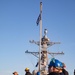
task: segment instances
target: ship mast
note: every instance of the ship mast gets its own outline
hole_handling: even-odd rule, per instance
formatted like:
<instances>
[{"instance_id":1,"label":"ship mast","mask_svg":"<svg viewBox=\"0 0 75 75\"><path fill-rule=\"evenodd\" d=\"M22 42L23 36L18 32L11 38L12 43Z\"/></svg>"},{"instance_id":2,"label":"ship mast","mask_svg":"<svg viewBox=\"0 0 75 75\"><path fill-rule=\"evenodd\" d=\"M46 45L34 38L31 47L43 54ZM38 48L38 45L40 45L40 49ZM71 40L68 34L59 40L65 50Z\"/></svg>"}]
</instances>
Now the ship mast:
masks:
<instances>
[{"instance_id":1,"label":"ship mast","mask_svg":"<svg viewBox=\"0 0 75 75\"><path fill-rule=\"evenodd\" d=\"M60 44L60 42L51 42L49 38L47 36L47 29L44 30L44 36L42 36L42 2L40 2L40 14L39 15L36 23L37 23L38 26L38 23L40 28L39 29L40 38L39 36L39 41L37 41L37 42L33 40L28 42L33 43L34 43L38 45L39 47L39 51L37 52L31 52L27 50L26 52L25 50L25 53L29 53L32 54L38 58L40 60L36 63L38 64L37 67L38 65L38 70L40 73L40 75L47 75L47 71L48 72L46 68L48 67L48 54L50 54L52 56L60 54L58 55L62 54L61 55L65 54L62 52L56 52L58 53L52 52L50 52L46 49L49 47L55 44Z\"/></svg>"}]
</instances>

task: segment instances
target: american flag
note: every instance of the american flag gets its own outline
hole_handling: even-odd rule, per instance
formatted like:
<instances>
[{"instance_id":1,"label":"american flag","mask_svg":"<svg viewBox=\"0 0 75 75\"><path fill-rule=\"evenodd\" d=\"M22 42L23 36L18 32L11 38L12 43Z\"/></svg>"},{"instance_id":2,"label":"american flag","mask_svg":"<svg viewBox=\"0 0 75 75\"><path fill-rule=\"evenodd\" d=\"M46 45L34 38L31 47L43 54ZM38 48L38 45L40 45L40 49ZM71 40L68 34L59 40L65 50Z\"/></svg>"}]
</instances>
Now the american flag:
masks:
<instances>
[{"instance_id":1,"label":"american flag","mask_svg":"<svg viewBox=\"0 0 75 75\"><path fill-rule=\"evenodd\" d=\"M41 19L41 14L39 14L39 15L36 22L37 25L37 27Z\"/></svg>"}]
</instances>

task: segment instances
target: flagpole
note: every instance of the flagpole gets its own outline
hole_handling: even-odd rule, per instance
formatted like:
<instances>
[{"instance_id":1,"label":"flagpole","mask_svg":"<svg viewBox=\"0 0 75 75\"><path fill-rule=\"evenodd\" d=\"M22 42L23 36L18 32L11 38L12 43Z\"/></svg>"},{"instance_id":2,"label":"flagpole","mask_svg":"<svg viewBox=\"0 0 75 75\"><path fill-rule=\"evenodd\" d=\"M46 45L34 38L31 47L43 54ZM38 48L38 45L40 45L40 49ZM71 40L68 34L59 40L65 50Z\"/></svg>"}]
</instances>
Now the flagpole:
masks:
<instances>
[{"instance_id":1,"label":"flagpole","mask_svg":"<svg viewBox=\"0 0 75 75\"><path fill-rule=\"evenodd\" d=\"M40 41L39 54L39 71L41 74L41 44L42 32L42 2L40 2Z\"/></svg>"}]
</instances>

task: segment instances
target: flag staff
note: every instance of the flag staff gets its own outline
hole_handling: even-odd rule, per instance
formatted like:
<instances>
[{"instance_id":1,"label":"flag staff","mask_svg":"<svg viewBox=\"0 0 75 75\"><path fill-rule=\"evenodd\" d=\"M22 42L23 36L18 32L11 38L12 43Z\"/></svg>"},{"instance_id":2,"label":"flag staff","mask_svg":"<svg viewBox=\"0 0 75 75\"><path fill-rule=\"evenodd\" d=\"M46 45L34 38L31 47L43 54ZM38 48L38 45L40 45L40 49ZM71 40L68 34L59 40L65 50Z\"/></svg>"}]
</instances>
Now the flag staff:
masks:
<instances>
[{"instance_id":1,"label":"flag staff","mask_svg":"<svg viewBox=\"0 0 75 75\"><path fill-rule=\"evenodd\" d=\"M40 26L40 40L39 53L39 73L41 70L41 44L42 32L42 2L40 2L40 24L39 22Z\"/></svg>"}]
</instances>

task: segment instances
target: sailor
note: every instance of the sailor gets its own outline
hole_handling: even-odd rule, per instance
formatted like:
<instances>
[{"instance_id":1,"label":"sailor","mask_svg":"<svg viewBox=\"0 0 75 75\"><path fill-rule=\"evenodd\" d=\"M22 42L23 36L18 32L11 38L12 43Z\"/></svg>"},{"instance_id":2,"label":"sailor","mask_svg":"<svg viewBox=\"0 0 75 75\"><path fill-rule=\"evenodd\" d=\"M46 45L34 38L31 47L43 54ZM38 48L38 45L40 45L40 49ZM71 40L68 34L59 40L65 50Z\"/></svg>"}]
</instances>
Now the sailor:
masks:
<instances>
[{"instance_id":1,"label":"sailor","mask_svg":"<svg viewBox=\"0 0 75 75\"><path fill-rule=\"evenodd\" d=\"M25 68L25 73L26 71L25 75L32 75L30 72L29 68Z\"/></svg>"},{"instance_id":2,"label":"sailor","mask_svg":"<svg viewBox=\"0 0 75 75\"><path fill-rule=\"evenodd\" d=\"M18 72L14 71L16 72L13 72L13 75L18 75Z\"/></svg>"},{"instance_id":3,"label":"sailor","mask_svg":"<svg viewBox=\"0 0 75 75\"><path fill-rule=\"evenodd\" d=\"M54 74L60 75L64 75L64 73L62 71L62 66L63 66L62 62L61 62L58 60L54 58L52 58L52 61L51 59L50 63L48 67L49 75L56 75Z\"/></svg>"}]
</instances>

